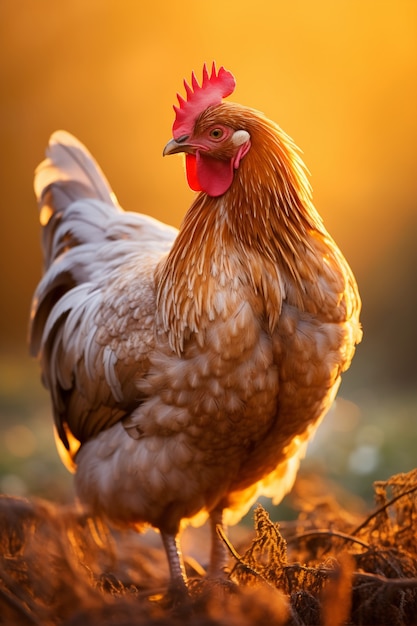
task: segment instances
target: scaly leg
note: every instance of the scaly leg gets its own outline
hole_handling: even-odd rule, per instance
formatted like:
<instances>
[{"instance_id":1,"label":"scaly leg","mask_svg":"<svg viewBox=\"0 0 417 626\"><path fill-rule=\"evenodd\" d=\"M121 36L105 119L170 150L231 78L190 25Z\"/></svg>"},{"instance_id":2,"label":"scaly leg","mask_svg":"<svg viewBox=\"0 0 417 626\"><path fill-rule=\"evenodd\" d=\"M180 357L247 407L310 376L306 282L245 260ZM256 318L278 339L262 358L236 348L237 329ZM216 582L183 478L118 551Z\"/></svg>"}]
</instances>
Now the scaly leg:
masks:
<instances>
[{"instance_id":1,"label":"scaly leg","mask_svg":"<svg viewBox=\"0 0 417 626\"><path fill-rule=\"evenodd\" d=\"M176 594L185 595L187 594L187 582L184 564L177 534L168 533L161 531L161 535L168 561L170 573L170 581L169 590Z\"/></svg>"},{"instance_id":2,"label":"scaly leg","mask_svg":"<svg viewBox=\"0 0 417 626\"><path fill-rule=\"evenodd\" d=\"M225 573L225 569L227 562L227 549L223 542L217 534L216 526L220 526L224 531L223 520L223 509L215 509L210 513L211 533L211 553L210 564L208 574L212 577L224 577Z\"/></svg>"}]
</instances>

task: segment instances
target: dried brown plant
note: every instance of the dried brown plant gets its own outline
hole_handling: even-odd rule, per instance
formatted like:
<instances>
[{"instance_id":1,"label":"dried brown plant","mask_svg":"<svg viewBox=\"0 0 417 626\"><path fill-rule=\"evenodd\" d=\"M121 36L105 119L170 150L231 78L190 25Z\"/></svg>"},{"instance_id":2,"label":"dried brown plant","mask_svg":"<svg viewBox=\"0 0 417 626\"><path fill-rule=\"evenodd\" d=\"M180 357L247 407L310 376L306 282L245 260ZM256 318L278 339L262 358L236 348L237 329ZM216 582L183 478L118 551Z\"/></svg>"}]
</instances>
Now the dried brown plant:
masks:
<instances>
[{"instance_id":1,"label":"dried brown plant","mask_svg":"<svg viewBox=\"0 0 417 626\"><path fill-rule=\"evenodd\" d=\"M162 549L131 534L110 530L101 520L93 520L74 507L59 507L37 499L31 501L3 496L0 500L0 624L87 626L100 623L105 626L141 625L154 626L188 624L197 626L250 626L264 622L276 626L321 624L325 626L352 625L410 625L416 623L417 607L417 470L375 483L376 509L358 525L334 505L303 511L295 526L286 525L284 537L278 524L272 522L264 508L258 506L255 512L255 536L238 550L222 534L231 554L231 567L227 581L201 577L201 569L189 562L190 600L186 605L168 601L164 593L168 575Z\"/></svg>"}]
</instances>

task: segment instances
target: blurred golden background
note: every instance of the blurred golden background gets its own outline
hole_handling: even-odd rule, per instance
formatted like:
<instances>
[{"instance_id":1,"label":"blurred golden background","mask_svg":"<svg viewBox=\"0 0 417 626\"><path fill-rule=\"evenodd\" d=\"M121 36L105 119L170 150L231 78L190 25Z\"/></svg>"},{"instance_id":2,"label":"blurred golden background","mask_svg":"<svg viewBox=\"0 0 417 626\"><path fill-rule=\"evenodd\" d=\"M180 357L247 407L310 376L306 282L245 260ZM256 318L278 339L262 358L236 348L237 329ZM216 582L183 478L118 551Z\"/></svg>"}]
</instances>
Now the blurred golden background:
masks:
<instances>
[{"instance_id":1,"label":"blurred golden background","mask_svg":"<svg viewBox=\"0 0 417 626\"><path fill-rule=\"evenodd\" d=\"M317 470L344 480L353 490L396 471L406 471L416 465L417 244L417 3L413 0L316 0L275 1L225 0L168 2L157 0L151 3L129 0L73 0L69 2L1 0L0 7L0 73L1 203L0 412L0 490L12 493L36 493L59 498L67 478L56 459L52 439L48 397L41 389L36 366L27 355L26 335L31 296L41 273L40 234L32 186L33 170L42 158L50 133L61 127L77 135L98 159L124 208L145 212L177 226L192 199L178 158L162 159L162 148L171 136L175 95L193 68L200 77L202 64L214 60L236 74L237 88L231 99L261 110L282 126L301 148L312 176L315 204L357 276L363 299L364 340L342 387L341 397L311 448L310 461Z\"/></svg>"}]
</instances>

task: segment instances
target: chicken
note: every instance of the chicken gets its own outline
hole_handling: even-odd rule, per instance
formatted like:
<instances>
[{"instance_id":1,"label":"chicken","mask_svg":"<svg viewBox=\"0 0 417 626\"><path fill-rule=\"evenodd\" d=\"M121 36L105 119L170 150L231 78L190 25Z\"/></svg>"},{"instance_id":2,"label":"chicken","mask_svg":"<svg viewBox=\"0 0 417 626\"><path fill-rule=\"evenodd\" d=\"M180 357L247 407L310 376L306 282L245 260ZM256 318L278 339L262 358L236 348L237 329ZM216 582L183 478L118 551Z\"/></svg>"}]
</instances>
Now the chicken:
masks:
<instances>
[{"instance_id":1,"label":"chicken","mask_svg":"<svg viewBox=\"0 0 417 626\"><path fill-rule=\"evenodd\" d=\"M223 100L234 91L235 79L229 71L213 66L210 73L204 65L201 86L193 73L191 85L185 82L186 99L178 96L172 137L163 154L185 153L187 178L191 188L198 192L178 231L144 215L123 211L98 165L82 144L63 130L52 135L46 158L35 172L35 191L40 206L45 272L34 295L31 316L31 350L40 359L43 381L51 394L58 448L65 462L74 470L77 495L93 514L105 516L114 523L139 530L147 524L159 529L168 558L172 589L185 591L187 584L179 541L180 528L187 522L198 524L210 517L213 533L209 573L216 575L224 569L225 550L215 531L218 524L235 524L262 493L278 503L291 487L307 443L335 397L342 372L348 368L361 333L359 320L360 300L354 276L312 204L310 185L296 147L282 130L258 111Z\"/></svg>"}]
</instances>

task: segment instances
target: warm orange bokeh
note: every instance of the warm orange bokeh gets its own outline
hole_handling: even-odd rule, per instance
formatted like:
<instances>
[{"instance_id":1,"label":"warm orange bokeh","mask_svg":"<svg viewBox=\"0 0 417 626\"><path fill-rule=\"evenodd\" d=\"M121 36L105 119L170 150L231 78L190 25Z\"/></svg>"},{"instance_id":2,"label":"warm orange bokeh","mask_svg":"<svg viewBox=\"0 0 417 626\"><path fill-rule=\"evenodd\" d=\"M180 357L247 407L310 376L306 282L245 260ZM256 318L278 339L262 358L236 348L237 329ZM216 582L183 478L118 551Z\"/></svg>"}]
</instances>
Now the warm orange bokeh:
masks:
<instances>
[{"instance_id":1,"label":"warm orange bokeh","mask_svg":"<svg viewBox=\"0 0 417 626\"><path fill-rule=\"evenodd\" d=\"M234 100L262 110L284 128L300 146L312 175L315 202L329 229L351 263L361 283L365 302L367 286L376 280L380 264L400 246L404 236L416 227L417 99L417 3L405 0L399 2L343 0L253 2L249 0L199 2L195 1L139 3L132 0L76 0L70 3L56 3L46 0L25 3L3 0L0 7L1 150L2 154L1 265L1 341L24 345L30 297L41 272L38 219L32 189L32 171L42 157L49 134L57 128L65 128L85 142L99 161L123 205L178 225L194 194L187 188L178 158L162 159L161 150L170 136L176 91L182 91L182 78L213 59L232 70L238 80Z\"/></svg>"}]
</instances>

